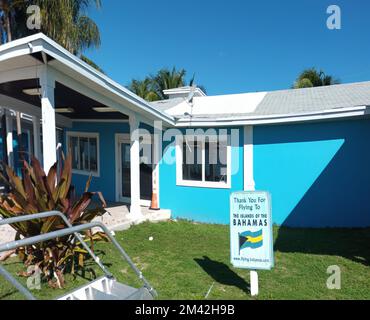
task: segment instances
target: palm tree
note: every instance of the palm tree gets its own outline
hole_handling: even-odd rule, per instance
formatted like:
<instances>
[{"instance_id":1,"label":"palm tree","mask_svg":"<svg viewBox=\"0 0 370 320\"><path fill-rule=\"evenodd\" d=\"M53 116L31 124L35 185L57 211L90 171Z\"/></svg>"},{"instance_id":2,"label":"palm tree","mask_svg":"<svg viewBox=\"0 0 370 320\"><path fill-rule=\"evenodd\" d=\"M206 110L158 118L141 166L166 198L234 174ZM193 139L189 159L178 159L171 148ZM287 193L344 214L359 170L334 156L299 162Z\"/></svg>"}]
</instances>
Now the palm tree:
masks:
<instances>
[{"instance_id":1,"label":"palm tree","mask_svg":"<svg viewBox=\"0 0 370 320\"><path fill-rule=\"evenodd\" d=\"M132 80L128 88L133 92L144 99L148 101L154 101L167 99L168 97L164 95L163 91L169 89L177 88L182 87L187 85L185 77L187 72L183 69L177 70L174 66L172 70L165 68L160 69L155 75L148 76L143 80ZM194 74L189 83L189 87L195 85L195 76ZM202 86L198 86L204 93L207 90Z\"/></svg>"},{"instance_id":2,"label":"palm tree","mask_svg":"<svg viewBox=\"0 0 370 320\"><path fill-rule=\"evenodd\" d=\"M130 90L140 97L150 102L159 100L161 99L153 87L153 84L152 79L147 77L143 80L138 80L134 79L129 86L129 90Z\"/></svg>"},{"instance_id":3,"label":"palm tree","mask_svg":"<svg viewBox=\"0 0 370 320\"><path fill-rule=\"evenodd\" d=\"M158 96L162 99L167 99L163 92L163 90L171 89L181 87L186 85L186 79L185 81L186 71L183 69L177 70L174 66L171 71L166 68L160 69L155 76L151 76L152 81L154 89Z\"/></svg>"},{"instance_id":4,"label":"palm tree","mask_svg":"<svg viewBox=\"0 0 370 320\"><path fill-rule=\"evenodd\" d=\"M6 35L2 42L8 42L14 39L22 37L41 31L75 55L80 55L87 48L99 47L101 43L99 28L93 20L86 15L88 8L93 5L97 8L101 8L101 0L10 0L0 0L0 10L2 18L0 21L0 32ZM26 28L27 15L26 13L27 7L32 4L40 6L41 22L41 30L30 30ZM80 57L86 62L94 67L98 67L94 63L85 57Z\"/></svg>"},{"instance_id":5,"label":"palm tree","mask_svg":"<svg viewBox=\"0 0 370 320\"><path fill-rule=\"evenodd\" d=\"M41 12L41 18L42 20L41 31L53 39L75 55L81 53L84 49L94 47L99 47L101 42L99 29L95 22L85 14L88 8L93 5L97 8L101 8L101 0L96 0L36 0L34 4L39 5Z\"/></svg>"},{"instance_id":6,"label":"palm tree","mask_svg":"<svg viewBox=\"0 0 370 320\"><path fill-rule=\"evenodd\" d=\"M339 80L335 79L331 76L330 75L326 75L322 70L318 71L314 68L310 68L303 71L298 77L293 87L296 88L305 88L310 87L327 86L337 84L339 83Z\"/></svg>"},{"instance_id":7,"label":"palm tree","mask_svg":"<svg viewBox=\"0 0 370 320\"><path fill-rule=\"evenodd\" d=\"M39 31L30 30L26 28L27 14L27 8L31 5L37 5L40 7L41 19L41 31L64 47L73 54L78 55L87 63L102 72L103 72L96 64L86 57L81 54L84 49L95 47L99 47L101 43L99 29L95 22L85 14L88 8L94 4L97 8L101 8L101 0L4 0L0 0L0 44L12 41L14 39L29 35ZM20 149L22 145L21 140L21 125L19 112L17 112L17 122L18 144Z\"/></svg>"}]
</instances>

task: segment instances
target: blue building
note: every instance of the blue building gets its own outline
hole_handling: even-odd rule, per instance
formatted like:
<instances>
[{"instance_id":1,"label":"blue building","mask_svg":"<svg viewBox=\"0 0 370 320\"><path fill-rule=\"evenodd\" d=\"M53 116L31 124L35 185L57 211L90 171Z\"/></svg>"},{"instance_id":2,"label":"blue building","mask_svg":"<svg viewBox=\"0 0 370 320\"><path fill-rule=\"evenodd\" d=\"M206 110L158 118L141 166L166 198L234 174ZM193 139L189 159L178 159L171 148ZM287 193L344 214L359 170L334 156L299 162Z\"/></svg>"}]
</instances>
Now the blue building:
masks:
<instances>
[{"instance_id":1,"label":"blue building","mask_svg":"<svg viewBox=\"0 0 370 320\"><path fill-rule=\"evenodd\" d=\"M264 190L272 193L273 219L276 224L297 227L370 227L370 147L370 82L337 85L324 87L218 96L206 96L199 88L185 87L164 91L169 99L153 103L148 103L75 57L44 35L38 34L0 47L0 101L2 107L30 114L34 120L31 140L32 152L42 160L46 171L55 161L57 143L73 156L73 181L78 191L83 192L87 178L92 175L92 189L102 191L107 201L131 203L132 214L140 215L141 206L150 206L152 199L156 199L160 208L171 210L173 217L213 223L229 224L229 197L232 192L244 190Z\"/></svg>"}]
</instances>

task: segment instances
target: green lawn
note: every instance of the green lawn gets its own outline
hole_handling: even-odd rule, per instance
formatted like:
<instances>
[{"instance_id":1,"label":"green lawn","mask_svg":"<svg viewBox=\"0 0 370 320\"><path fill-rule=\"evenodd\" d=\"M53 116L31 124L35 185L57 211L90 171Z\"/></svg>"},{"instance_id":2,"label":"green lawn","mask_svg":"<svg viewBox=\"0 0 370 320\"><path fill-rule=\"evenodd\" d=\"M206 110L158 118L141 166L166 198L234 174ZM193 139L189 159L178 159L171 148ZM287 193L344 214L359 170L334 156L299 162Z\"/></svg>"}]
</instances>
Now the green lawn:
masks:
<instances>
[{"instance_id":1,"label":"green lawn","mask_svg":"<svg viewBox=\"0 0 370 320\"><path fill-rule=\"evenodd\" d=\"M214 285L207 299L251 299L248 289L249 271L232 268L229 262L229 226L198 224L183 221L171 222L152 224L147 223L133 227L127 231L117 233L116 237L158 292L160 299L203 299L213 283ZM370 229L301 229L275 228L275 268L271 271L259 272L260 282L260 294L257 299L370 299ZM97 252L120 281L131 284L136 282L133 274L125 263L121 261L113 246L108 243L100 243ZM342 273L342 290L329 290L326 286L327 275L326 270L329 265L339 265ZM22 298L4 280L0 278L0 299L17 299ZM42 290L33 294L42 299L49 299L61 295L64 291L49 289L45 283ZM85 275L80 274L75 280L67 276L67 291L86 282L91 275L87 271ZM7 262L7 268L13 272L22 269L22 265L14 259ZM154 241L149 241L150 236L154 237Z\"/></svg>"}]
</instances>

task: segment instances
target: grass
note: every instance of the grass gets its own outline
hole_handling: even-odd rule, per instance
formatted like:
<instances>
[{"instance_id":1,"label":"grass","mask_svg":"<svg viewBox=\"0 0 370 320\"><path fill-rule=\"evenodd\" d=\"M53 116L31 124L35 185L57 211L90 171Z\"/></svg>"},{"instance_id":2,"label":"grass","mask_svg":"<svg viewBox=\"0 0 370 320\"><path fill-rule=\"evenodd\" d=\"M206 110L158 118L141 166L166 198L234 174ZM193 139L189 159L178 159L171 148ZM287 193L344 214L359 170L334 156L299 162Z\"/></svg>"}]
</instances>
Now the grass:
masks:
<instances>
[{"instance_id":1,"label":"grass","mask_svg":"<svg viewBox=\"0 0 370 320\"><path fill-rule=\"evenodd\" d=\"M208 299L251 299L249 292L249 274L248 270L234 269L229 262L229 226L190 223L185 221L171 222L152 224L146 223L133 227L129 230L116 233L116 238L127 251L147 279L159 293L159 299L204 299L209 289L213 285ZM260 287L260 295L256 299L370 299L370 229L293 229L276 227L274 231L275 241L275 268L271 271L259 271ZM99 256L120 282L138 284L128 266L120 258L113 246L108 243L100 243L97 247ZM67 276L67 287L64 291L48 288L44 283L42 290L33 293L40 299L52 299L86 282L91 276L87 271L85 275L81 273L73 280L71 276ZM329 265L338 265L341 270L341 290L329 290L326 286L328 275L326 271ZM13 289L4 280L0 278L0 299L20 299L23 297ZM6 262L6 268L14 273L24 267L15 258ZM153 241L149 241L149 237L154 237Z\"/></svg>"}]
</instances>

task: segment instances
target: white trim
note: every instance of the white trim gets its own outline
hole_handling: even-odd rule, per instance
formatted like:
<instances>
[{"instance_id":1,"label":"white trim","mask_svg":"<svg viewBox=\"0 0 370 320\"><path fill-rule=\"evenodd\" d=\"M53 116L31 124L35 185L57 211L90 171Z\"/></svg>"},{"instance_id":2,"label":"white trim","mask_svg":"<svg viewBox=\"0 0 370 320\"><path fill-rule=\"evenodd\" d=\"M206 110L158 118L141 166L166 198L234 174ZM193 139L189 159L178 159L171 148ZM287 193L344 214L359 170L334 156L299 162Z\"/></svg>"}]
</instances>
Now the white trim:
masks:
<instances>
[{"instance_id":1,"label":"white trim","mask_svg":"<svg viewBox=\"0 0 370 320\"><path fill-rule=\"evenodd\" d=\"M176 127L209 127L230 126L253 125L279 124L288 123L293 123L311 121L319 121L324 120L345 118L362 117L370 114L370 109L366 106L358 106L356 107L328 110L316 112L297 114L287 115L289 114L281 115L251 116L240 116L228 118L222 117L209 119L203 118L192 118L190 122L188 119L181 119L176 123Z\"/></svg>"},{"instance_id":2,"label":"white trim","mask_svg":"<svg viewBox=\"0 0 370 320\"><path fill-rule=\"evenodd\" d=\"M48 72L47 66L44 66L41 71L40 79L41 89L41 114L43 142L43 166L45 173L48 173L51 167L55 164L57 160L56 151L57 144L56 133L56 126L55 103L55 83L53 79Z\"/></svg>"},{"instance_id":3,"label":"white trim","mask_svg":"<svg viewBox=\"0 0 370 320\"><path fill-rule=\"evenodd\" d=\"M183 173L182 169L183 165L183 148L184 136L178 135L176 138L176 186L197 187L204 188L231 189L231 167L232 163L231 154L231 143L228 138L227 145L227 182L217 182L205 181L205 141L204 137L197 136L201 144L202 162L202 181L184 180L183 177ZM191 140L195 137L191 136L186 136L186 138Z\"/></svg>"},{"instance_id":4,"label":"white trim","mask_svg":"<svg viewBox=\"0 0 370 320\"><path fill-rule=\"evenodd\" d=\"M140 204L140 197L141 193L140 186L140 146L138 130L139 130L139 123L138 119L134 116L130 116L129 120L131 144L130 145L130 177L131 199L130 214L134 217L141 217L142 215Z\"/></svg>"},{"instance_id":5,"label":"white trim","mask_svg":"<svg viewBox=\"0 0 370 320\"><path fill-rule=\"evenodd\" d=\"M188 86L190 87L182 87L170 89L163 90L163 93L168 96L179 95L189 94L193 92L194 94L196 93L200 96L204 96L202 97L208 96L198 87L192 87Z\"/></svg>"},{"instance_id":6,"label":"white trim","mask_svg":"<svg viewBox=\"0 0 370 320\"><path fill-rule=\"evenodd\" d=\"M51 39L41 33L33 35L16 40L0 46L0 63L10 59L27 55L39 52L47 54L56 60L49 61L48 65L67 67L68 72L73 71L84 78L90 80L97 89L104 89L105 93L101 95L108 97L107 93L113 94L114 98L118 100L121 106L130 105L132 112L139 111L151 116L154 119L158 118L171 125L175 123L175 118L157 109L149 103L124 87L98 71L84 62Z\"/></svg>"},{"instance_id":7,"label":"white trim","mask_svg":"<svg viewBox=\"0 0 370 320\"><path fill-rule=\"evenodd\" d=\"M124 143L130 144L130 135L128 134L116 133L115 136L115 155L116 181L116 201L119 202L125 202L129 203L129 199L122 197L122 185L121 170L122 170L121 166L122 162L121 155L121 144Z\"/></svg>"},{"instance_id":8,"label":"white trim","mask_svg":"<svg viewBox=\"0 0 370 320\"><path fill-rule=\"evenodd\" d=\"M121 144L124 143L129 144L131 143L129 134L116 133L115 136L115 193L115 198L117 202L131 203L131 198L122 196L122 188L121 169L122 171L121 165L122 161L121 156ZM151 200L140 199L140 205L142 206L149 207L151 204ZM155 171L153 168L153 177L155 173ZM159 186L158 188L158 198L159 196ZM158 171L159 167L157 171L158 176L159 176ZM159 184L159 177L158 181ZM158 201L159 204L159 198Z\"/></svg>"},{"instance_id":9,"label":"white trim","mask_svg":"<svg viewBox=\"0 0 370 320\"><path fill-rule=\"evenodd\" d=\"M355 108L332 109L328 111L324 110L317 113L278 115L253 117L215 118L211 119L203 118L194 118L190 121L183 119L176 121L174 117L156 108L147 102L82 61L42 33L40 33L20 39L11 42L0 46L0 62L6 62L6 60L27 55L38 52L45 53L56 59L49 62L49 65L59 69L65 74L78 75L81 77L80 83L84 79L91 81L91 87L97 90L102 97L113 99L121 106L118 110L124 113L123 106L127 105L132 113L139 109L142 113L154 118L158 118L166 122L166 124L173 125L177 127L184 127L193 125L206 127L215 126L226 126L272 124L333 119L364 116L367 113Z\"/></svg>"},{"instance_id":10,"label":"white trim","mask_svg":"<svg viewBox=\"0 0 370 320\"><path fill-rule=\"evenodd\" d=\"M42 43L42 51L48 54L68 67L76 71L90 80L113 93L117 96L126 101L132 103L135 107L163 120L168 123L173 124L174 118L153 107L153 106L124 87L114 81L105 75L101 73L77 57L72 54L54 41L43 34L38 34L38 38L43 40L46 43ZM24 38L26 42L31 42L26 38Z\"/></svg>"},{"instance_id":11,"label":"white trim","mask_svg":"<svg viewBox=\"0 0 370 320\"><path fill-rule=\"evenodd\" d=\"M163 144L162 137L162 132L156 125L154 122L153 127L153 140L152 138L153 144L152 160L153 164L153 183L152 188L153 192L156 191L158 208L160 208L161 203L160 198L160 166L162 151Z\"/></svg>"},{"instance_id":12,"label":"white trim","mask_svg":"<svg viewBox=\"0 0 370 320\"><path fill-rule=\"evenodd\" d=\"M253 126L245 126L244 129L244 191L254 191L255 189L254 172L254 155L253 130Z\"/></svg>"},{"instance_id":13,"label":"white trim","mask_svg":"<svg viewBox=\"0 0 370 320\"><path fill-rule=\"evenodd\" d=\"M90 176L91 175L94 177L100 177L100 137L99 133L95 132L70 131L66 132L66 136L67 142L66 140L67 152L70 148L70 137L83 138L96 138L97 142L97 170L96 172L92 171L88 171L75 169L72 169L72 173L82 175L86 175ZM78 156L79 154L79 146L78 148Z\"/></svg>"},{"instance_id":14,"label":"white trim","mask_svg":"<svg viewBox=\"0 0 370 320\"><path fill-rule=\"evenodd\" d=\"M159 163L155 164L153 161L152 181L152 190L153 194L155 192L157 196L157 202L159 209L160 207L160 191L159 182L160 176L159 172L160 168L159 167ZM149 205L151 205L151 200L150 203ZM154 144L153 146L155 147Z\"/></svg>"}]
</instances>

